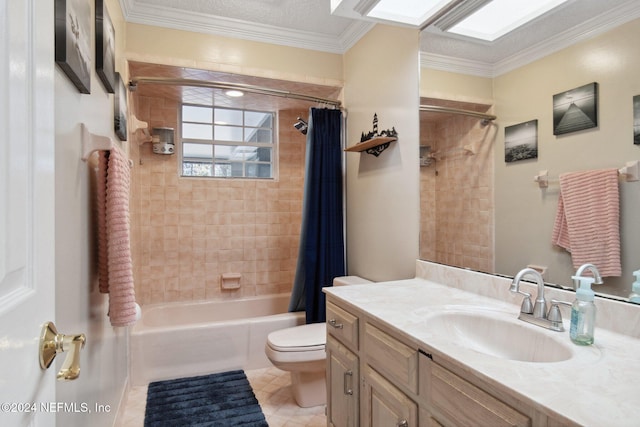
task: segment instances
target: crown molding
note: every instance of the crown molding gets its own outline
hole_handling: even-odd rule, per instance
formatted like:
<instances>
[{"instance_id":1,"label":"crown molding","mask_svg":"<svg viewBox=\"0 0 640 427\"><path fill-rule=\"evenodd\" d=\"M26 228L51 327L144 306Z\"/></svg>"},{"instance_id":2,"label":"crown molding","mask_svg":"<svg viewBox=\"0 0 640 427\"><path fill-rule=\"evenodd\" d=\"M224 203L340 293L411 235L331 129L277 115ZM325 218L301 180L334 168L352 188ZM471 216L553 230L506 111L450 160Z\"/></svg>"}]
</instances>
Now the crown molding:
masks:
<instances>
[{"instance_id":1,"label":"crown molding","mask_svg":"<svg viewBox=\"0 0 640 427\"><path fill-rule=\"evenodd\" d=\"M157 6L151 7L133 0L119 0L126 21L133 23L215 35L312 50L339 54L343 54L375 25L371 22L355 21L338 37L305 31L286 29L268 25L227 18Z\"/></svg>"},{"instance_id":2,"label":"crown molding","mask_svg":"<svg viewBox=\"0 0 640 427\"><path fill-rule=\"evenodd\" d=\"M437 54L421 51L420 54L420 62L421 68L425 68L456 73L491 78L493 77L493 68L492 64L485 62L454 57L445 55Z\"/></svg>"}]
</instances>

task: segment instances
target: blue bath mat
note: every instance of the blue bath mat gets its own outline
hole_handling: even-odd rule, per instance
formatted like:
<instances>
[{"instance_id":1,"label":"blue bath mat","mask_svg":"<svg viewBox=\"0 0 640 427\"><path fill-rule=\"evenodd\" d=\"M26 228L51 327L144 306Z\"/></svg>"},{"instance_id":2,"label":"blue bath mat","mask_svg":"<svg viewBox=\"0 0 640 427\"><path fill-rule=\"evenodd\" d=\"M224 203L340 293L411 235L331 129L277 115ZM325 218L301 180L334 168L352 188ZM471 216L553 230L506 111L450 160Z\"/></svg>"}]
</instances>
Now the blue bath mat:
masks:
<instances>
[{"instance_id":1,"label":"blue bath mat","mask_svg":"<svg viewBox=\"0 0 640 427\"><path fill-rule=\"evenodd\" d=\"M225 427L229 426L268 427L266 420L245 374L242 370L150 383L148 389L144 426L148 427L165 426L214 426Z\"/></svg>"}]
</instances>

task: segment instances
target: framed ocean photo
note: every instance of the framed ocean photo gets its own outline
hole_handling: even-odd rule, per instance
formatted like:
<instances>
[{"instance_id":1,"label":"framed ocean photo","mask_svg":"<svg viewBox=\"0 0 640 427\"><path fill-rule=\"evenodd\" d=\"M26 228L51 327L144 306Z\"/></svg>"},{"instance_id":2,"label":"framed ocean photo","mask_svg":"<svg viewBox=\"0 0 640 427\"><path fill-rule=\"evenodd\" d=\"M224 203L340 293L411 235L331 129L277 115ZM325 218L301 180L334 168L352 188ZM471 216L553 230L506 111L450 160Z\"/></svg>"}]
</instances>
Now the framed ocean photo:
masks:
<instances>
[{"instance_id":1,"label":"framed ocean photo","mask_svg":"<svg viewBox=\"0 0 640 427\"><path fill-rule=\"evenodd\" d=\"M529 159L533 159L538 157L538 119L514 125L505 127L505 162L512 162Z\"/></svg>"}]
</instances>

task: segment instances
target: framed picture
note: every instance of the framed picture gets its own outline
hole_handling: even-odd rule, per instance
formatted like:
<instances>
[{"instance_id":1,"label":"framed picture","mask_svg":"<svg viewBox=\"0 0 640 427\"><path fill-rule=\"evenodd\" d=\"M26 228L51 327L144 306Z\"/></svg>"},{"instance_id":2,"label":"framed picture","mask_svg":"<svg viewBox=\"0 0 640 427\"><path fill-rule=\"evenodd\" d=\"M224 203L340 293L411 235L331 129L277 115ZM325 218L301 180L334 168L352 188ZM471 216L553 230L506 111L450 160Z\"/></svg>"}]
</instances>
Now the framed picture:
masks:
<instances>
[{"instance_id":1,"label":"framed picture","mask_svg":"<svg viewBox=\"0 0 640 427\"><path fill-rule=\"evenodd\" d=\"M113 25L103 0L95 0L95 32L96 71L106 90L110 93L115 93L115 34Z\"/></svg>"},{"instance_id":2,"label":"framed picture","mask_svg":"<svg viewBox=\"0 0 640 427\"><path fill-rule=\"evenodd\" d=\"M87 0L55 0L55 61L81 93L90 94L91 51L90 47L91 33L91 7Z\"/></svg>"},{"instance_id":3,"label":"framed picture","mask_svg":"<svg viewBox=\"0 0 640 427\"><path fill-rule=\"evenodd\" d=\"M128 110L127 101L127 95L125 86L121 78L119 73L115 72L115 87L114 118L114 129L116 134L121 141L127 141L127 114Z\"/></svg>"},{"instance_id":4,"label":"framed picture","mask_svg":"<svg viewBox=\"0 0 640 427\"><path fill-rule=\"evenodd\" d=\"M634 138L633 140L635 145L640 145L640 95L633 96L633 132Z\"/></svg>"},{"instance_id":5,"label":"framed picture","mask_svg":"<svg viewBox=\"0 0 640 427\"><path fill-rule=\"evenodd\" d=\"M554 135L560 135L586 129L597 127L598 123L598 83L594 82L553 96L553 123Z\"/></svg>"},{"instance_id":6,"label":"framed picture","mask_svg":"<svg viewBox=\"0 0 640 427\"><path fill-rule=\"evenodd\" d=\"M528 159L537 158L538 156L538 119L505 127L505 162L511 162Z\"/></svg>"}]
</instances>

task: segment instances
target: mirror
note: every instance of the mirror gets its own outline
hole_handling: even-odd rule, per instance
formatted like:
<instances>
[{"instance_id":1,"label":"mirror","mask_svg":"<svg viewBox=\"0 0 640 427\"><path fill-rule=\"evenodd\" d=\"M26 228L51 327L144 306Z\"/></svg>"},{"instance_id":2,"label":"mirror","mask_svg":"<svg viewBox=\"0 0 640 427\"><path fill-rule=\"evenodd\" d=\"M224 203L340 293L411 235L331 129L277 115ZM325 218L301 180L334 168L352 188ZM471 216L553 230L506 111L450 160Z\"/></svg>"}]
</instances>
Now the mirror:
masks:
<instances>
[{"instance_id":1,"label":"mirror","mask_svg":"<svg viewBox=\"0 0 640 427\"><path fill-rule=\"evenodd\" d=\"M637 77L640 60L636 42L640 37L640 20L635 19L561 49L544 46L552 50L542 55L534 49L522 50L539 56L527 59L520 55L514 60L504 59L494 63L491 69L481 69L478 58L460 58L443 67L442 55L429 52L431 45L440 46L442 36L428 30L422 31L421 103L493 114L498 118L486 126L477 118L450 113L421 112L421 223L420 258L431 261L512 277L522 268L532 264L545 270L544 277L546 283L573 288L571 277L575 272L570 253L550 243L559 197L559 174L576 171L624 167L628 161L640 160L640 145L634 145L634 108L633 97L640 94L640 81ZM619 182L620 212L620 238L622 277L605 277L604 285L593 287L597 293L626 301L634 280L633 271L640 269L640 182L626 182L621 175ZM593 82L598 82L598 121L596 127L559 135L553 133L553 96ZM505 127L537 120L537 157L514 161L505 161ZM549 186L543 189L533 179L543 170L549 170ZM455 39L448 45L454 47L461 39Z\"/></svg>"}]
</instances>

